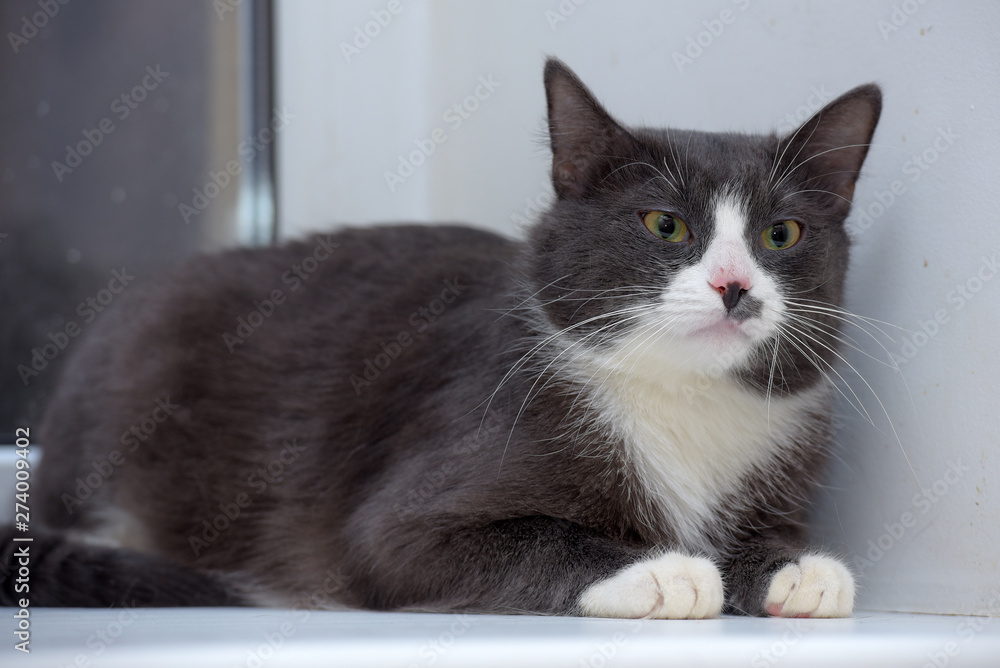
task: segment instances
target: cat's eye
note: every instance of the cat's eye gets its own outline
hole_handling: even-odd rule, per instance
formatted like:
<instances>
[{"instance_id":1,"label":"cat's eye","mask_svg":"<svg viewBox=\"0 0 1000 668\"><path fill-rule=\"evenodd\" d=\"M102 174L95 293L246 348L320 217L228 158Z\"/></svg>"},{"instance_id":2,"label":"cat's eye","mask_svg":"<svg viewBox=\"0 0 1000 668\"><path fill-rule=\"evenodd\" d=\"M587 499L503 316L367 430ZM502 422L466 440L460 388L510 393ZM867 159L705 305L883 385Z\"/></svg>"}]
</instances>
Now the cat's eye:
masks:
<instances>
[{"instance_id":1,"label":"cat's eye","mask_svg":"<svg viewBox=\"0 0 1000 668\"><path fill-rule=\"evenodd\" d=\"M647 229L654 234L667 241L678 243L686 240L689 235L688 227L679 217L660 211L651 211L642 215L644 224Z\"/></svg>"},{"instance_id":2,"label":"cat's eye","mask_svg":"<svg viewBox=\"0 0 1000 668\"><path fill-rule=\"evenodd\" d=\"M762 232L761 237L765 248L772 250L785 250L795 245L801 237L801 225L797 222L792 220L788 220L771 225Z\"/></svg>"}]
</instances>

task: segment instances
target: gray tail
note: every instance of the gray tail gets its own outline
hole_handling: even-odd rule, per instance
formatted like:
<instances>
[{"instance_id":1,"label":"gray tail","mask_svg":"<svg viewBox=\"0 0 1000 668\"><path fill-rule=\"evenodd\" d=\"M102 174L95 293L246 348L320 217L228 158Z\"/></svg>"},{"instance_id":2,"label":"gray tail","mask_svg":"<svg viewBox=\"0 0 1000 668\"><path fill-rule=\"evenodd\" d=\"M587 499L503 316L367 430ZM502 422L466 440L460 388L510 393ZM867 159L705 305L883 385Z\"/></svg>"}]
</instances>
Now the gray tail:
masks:
<instances>
[{"instance_id":1,"label":"gray tail","mask_svg":"<svg viewBox=\"0 0 1000 668\"><path fill-rule=\"evenodd\" d=\"M203 606L239 606L250 605L242 597L211 576L163 558L130 550L82 544L57 533L32 531L28 534L16 532L12 525L0 526L0 606L18 606L21 599L28 599L32 607L152 607ZM13 540L30 536L31 542Z\"/></svg>"}]
</instances>

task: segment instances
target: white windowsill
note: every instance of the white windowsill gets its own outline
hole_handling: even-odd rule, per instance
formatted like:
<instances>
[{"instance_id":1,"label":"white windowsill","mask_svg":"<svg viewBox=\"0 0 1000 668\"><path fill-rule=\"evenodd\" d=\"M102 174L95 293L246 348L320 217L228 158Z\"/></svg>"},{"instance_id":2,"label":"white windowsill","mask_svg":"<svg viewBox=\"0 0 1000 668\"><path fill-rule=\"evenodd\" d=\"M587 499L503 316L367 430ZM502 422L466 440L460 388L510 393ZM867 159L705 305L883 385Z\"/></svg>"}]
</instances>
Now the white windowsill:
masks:
<instances>
[{"instance_id":1,"label":"white windowsill","mask_svg":"<svg viewBox=\"0 0 1000 668\"><path fill-rule=\"evenodd\" d=\"M633 621L523 616L470 616L359 612L310 612L305 620L302 612L261 609L147 609L125 610L31 609L31 657L13 651L9 630L0 655L15 658L16 665L157 667L242 666L350 667L425 666L562 666L577 668L584 666L801 666L810 668L868 666L909 668L932 665L1000 666L1000 625L991 625L990 618L862 612L847 620L791 620L735 618L701 621ZM13 610L2 612L9 628Z\"/></svg>"}]
</instances>

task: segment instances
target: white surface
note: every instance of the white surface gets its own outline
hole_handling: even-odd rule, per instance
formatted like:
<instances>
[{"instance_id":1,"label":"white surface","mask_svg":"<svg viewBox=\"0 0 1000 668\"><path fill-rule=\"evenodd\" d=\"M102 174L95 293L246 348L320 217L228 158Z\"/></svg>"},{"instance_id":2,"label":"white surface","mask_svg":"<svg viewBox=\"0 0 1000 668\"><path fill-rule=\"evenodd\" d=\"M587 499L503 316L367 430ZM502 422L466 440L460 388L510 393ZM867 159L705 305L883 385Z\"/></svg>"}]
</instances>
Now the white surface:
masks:
<instances>
[{"instance_id":1,"label":"white surface","mask_svg":"<svg viewBox=\"0 0 1000 668\"><path fill-rule=\"evenodd\" d=\"M462 220L506 232L549 197L541 70L544 54L556 54L574 68L615 115L627 122L715 130L789 130L828 99L868 80L882 84L886 104L851 215L857 238L847 307L915 332L938 313L948 320L922 346L904 347L913 334L886 328L896 341L884 343L898 358L915 351L900 374L856 352L847 357L878 393L899 437L898 443L878 403L860 379L844 372L879 427L875 429L852 417L846 402L837 470L817 518L822 540L848 556L862 576L859 603L870 608L958 613L984 610L992 587L1000 587L1000 504L998 500L1000 417L996 409L1000 356L992 338L1000 328L1000 281L974 282L984 258L1000 253L995 207L1000 156L1000 39L1000 3L867 0L819 3L714 0L708 3L559 1L502 3L401 0L402 11L349 64L340 50L389 0L339 2L296 0L279 2L280 103L301 112L279 145L282 216L287 236L334 223L398 220ZM447 140L392 194L383 176L437 126L447 130ZM442 121L445 110L474 92L479 76L491 76L502 85L455 131ZM938 498L932 488L959 459L968 470ZM672 54L686 51L690 40L706 43L700 55L679 69ZM966 302L952 291L971 279L980 292ZM880 539L887 549L869 564L860 561ZM869 354L886 356L875 343L854 332ZM883 214L862 220L861 211L877 211L893 197ZM926 151L928 163L924 171L912 159ZM729 23L715 23L725 9Z\"/></svg>"},{"instance_id":2,"label":"white surface","mask_svg":"<svg viewBox=\"0 0 1000 668\"><path fill-rule=\"evenodd\" d=\"M837 668L864 666L911 668L943 661L937 665L996 667L1000 653L1000 625L990 624L990 619L865 613L848 620L792 620L729 618L701 621L636 621L541 617L464 616L346 612L297 612L266 610L142 610L96 611L39 609L32 611L31 657L12 650L8 640L0 651L0 661L5 667L87 665L155 668L240 666L351 667L496 666L543 667L722 666Z\"/></svg>"}]
</instances>

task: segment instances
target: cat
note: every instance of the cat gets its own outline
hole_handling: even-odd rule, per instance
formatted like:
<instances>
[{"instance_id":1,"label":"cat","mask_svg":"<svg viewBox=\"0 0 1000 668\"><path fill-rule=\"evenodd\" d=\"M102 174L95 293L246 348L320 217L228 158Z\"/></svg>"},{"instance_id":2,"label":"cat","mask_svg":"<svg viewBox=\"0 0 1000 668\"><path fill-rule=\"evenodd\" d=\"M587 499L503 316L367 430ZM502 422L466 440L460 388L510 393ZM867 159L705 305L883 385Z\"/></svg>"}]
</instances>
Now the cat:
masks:
<instances>
[{"instance_id":1,"label":"cat","mask_svg":"<svg viewBox=\"0 0 1000 668\"><path fill-rule=\"evenodd\" d=\"M849 245L843 222L881 110L881 92L873 83L845 92L787 136L630 128L614 120L567 65L549 58L544 71L555 200L519 241L466 227L406 225L348 229L270 248L236 250L194 259L168 280L132 290L102 316L69 362L39 431L46 458L35 475L45 528L34 533L33 605L251 605L648 618L708 618L723 614L835 617L852 615L856 585L842 561L805 543L805 514L829 456L832 438L832 373ZM14 596L9 578L1 588L6 602Z\"/></svg>"}]
</instances>

